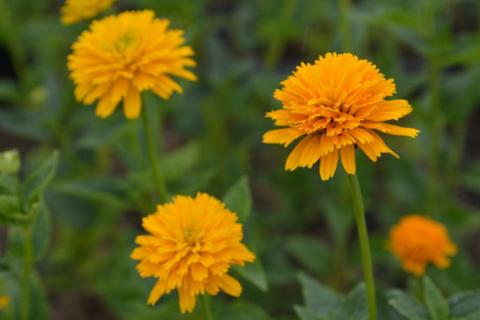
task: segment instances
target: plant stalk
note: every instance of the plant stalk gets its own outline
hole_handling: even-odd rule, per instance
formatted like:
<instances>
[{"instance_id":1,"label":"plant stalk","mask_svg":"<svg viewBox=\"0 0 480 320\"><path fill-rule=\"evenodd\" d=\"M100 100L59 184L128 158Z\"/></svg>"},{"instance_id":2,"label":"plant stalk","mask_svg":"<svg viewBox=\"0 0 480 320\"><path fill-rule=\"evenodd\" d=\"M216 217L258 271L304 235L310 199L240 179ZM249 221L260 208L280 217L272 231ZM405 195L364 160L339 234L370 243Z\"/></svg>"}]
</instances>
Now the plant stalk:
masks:
<instances>
[{"instance_id":1,"label":"plant stalk","mask_svg":"<svg viewBox=\"0 0 480 320\"><path fill-rule=\"evenodd\" d=\"M31 224L29 223L22 227L23 229L23 237L24 245L23 252L24 256L23 267L23 271L21 281L20 320L26 320L30 319L30 286L31 274L33 266L33 258L32 235Z\"/></svg>"},{"instance_id":2,"label":"plant stalk","mask_svg":"<svg viewBox=\"0 0 480 320\"><path fill-rule=\"evenodd\" d=\"M372 262L368 234L365 217L365 213L363 201L360 186L356 175L348 175L347 174L352 193L354 207L354 211L358 234L360 244L362 263L364 277L367 288L368 307L369 315L369 320L377 320L377 315L376 302L375 287Z\"/></svg>"},{"instance_id":3,"label":"plant stalk","mask_svg":"<svg viewBox=\"0 0 480 320\"><path fill-rule=\"evenodd\" d=\"M159 170L159 165L158 152L155 147L155 143L153 138L152 129L150 125L149 119L148 110L147 106L143 106L141 114L145 138L146 142L146 146L149 160L153 175L154 182L158 199L162 203L166 202L168 198L168 195L165 181Z\"/></svg>"},{"instance_id":4,"label":"plant stalk","mask_svg":"<svg viewBox=\"0 0 480 320\"><path fill-rule=\"evenodd\" d=\"M213 313L212 313L210 300L207 294L203 294L201 297L201 302L203 311L204 319L207 320L214 320Z\"/></svg>"}]
</instances>

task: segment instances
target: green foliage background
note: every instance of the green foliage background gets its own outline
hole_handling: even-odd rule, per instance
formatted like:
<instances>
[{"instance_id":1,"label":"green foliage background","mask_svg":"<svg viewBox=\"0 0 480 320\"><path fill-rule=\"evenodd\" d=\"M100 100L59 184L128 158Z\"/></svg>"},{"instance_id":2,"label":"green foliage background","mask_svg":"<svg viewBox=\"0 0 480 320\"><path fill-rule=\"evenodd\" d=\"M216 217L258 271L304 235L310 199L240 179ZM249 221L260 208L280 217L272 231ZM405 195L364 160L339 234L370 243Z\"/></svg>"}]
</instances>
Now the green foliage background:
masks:
<instances>
[{"instance_id":1,"label":"green foliage background","mask_svg":"<svg viewBox=\"0 0 480 320\"><path fill-rule=\"evenodd\" d=\"M148 96L145 104L155 116L156 130L163 130L163 139L157 138L165 150L161 164L171 194L192 194L202 190L220 198L225 197L243 213L247 243L256 251L261 263L246 275L255 285L245 280L243 298L234 300L221 296L212 300L219 319L297 319L293 306L304 304L297 275L301 270L339 293L349 292L361 279L360 257L353 224L351 201L345 174L340 170L332 181L322 183L315 170L283 171L287 151L280 146L262 145L261 136L273 125L263 114L279 106L271 94L300 61L309 62L328 51L348 51L373 61L386 76L395 78L399 96L410 100L415 111L400 122L422 130L417 140L387 137L386 142L402 156L400 160L385 155L376 165L359 154L359 175L365 197L377 283L381 295L393 288L413 290L415 282L401 270L400 265L386 249L389 228L404 214L423 213L444 223L460 249L449 270L429 270L429 275L446 296L480 287L480 125L480 2L475 0L346 0L119 0L110 13L128 9L153 8L158 16L170 18L174 27L182 28L196 53L198 83L182 83L186 92L167 101ZM105 120L95 118L93 106L81 106L73 100L73 84L68 78L65 62L71 45L89 22L66 27L59 24L59 0L0 0L0 150L19 148L22 160L21 177L25 177L56 150L60 153L57 175L42 196L50 214L39 230L44 252L32 283L35 305L32 319L179 319L175 297L166 298L153 309L145 304L152 282L139 277L129 256L140 228L141 217L153 211L153 184L146 160L140 121L127 121L120 112ZM14 298L17 290L9 270L15 231L2 229L2 284ZM383 319L394 319L388 312L383 300ZM202 319L198 313L189 318Z\"/></svg>"}]
</instances>

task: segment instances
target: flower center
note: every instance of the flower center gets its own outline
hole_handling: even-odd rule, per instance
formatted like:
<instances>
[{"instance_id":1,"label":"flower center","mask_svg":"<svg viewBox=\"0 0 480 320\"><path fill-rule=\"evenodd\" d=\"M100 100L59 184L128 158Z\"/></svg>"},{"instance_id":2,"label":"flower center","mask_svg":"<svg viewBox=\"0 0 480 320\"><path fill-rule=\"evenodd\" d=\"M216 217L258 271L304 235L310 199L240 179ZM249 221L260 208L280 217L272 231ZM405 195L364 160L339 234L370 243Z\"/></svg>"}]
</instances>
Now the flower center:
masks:
<instances>
[{"instance_id":1,"label":"flower center","mask_svg":"<svg viewBox=\"0 0 480 320\"><path fill-rule=\"evenodd\" d=\"M123 53L135 43L137 38L135 34L132 30L127 30L127 31L123 33L120 37L117 38L113 45L114 50L118 53Z\"/></svg>"}]
</instances>

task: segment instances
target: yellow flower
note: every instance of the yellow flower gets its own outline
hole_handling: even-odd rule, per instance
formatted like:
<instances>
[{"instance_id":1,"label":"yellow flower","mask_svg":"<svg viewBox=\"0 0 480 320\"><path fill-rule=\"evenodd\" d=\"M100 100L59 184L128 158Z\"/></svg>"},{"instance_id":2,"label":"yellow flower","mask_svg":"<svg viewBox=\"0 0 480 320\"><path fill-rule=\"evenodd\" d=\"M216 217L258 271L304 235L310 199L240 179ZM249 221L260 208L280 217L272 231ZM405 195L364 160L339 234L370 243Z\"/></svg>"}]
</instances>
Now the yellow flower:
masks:
<instances>
[{"instance_id":1,"label":"yellow flower","mask_svg":"<svg viewBox=\"0 0 480 320\"><path fill-rule=\"evenodd\" d=\"M6 308L9 304L10 303L10 299L9 296L3 295L1 296L0 297L0 310L2 310Z\"/></svg>"},{"instance_id":2,"label":"yellow flower","mask_svg":"<svg viewBox=\"0 0 480 320\"><path fill-rule=\"evenodd\" d=\"M268 131L263 138L264 143L282 144L286 147L296 139L302 137L289 156L286 162L286 170L293 170L299 167L310 167L320 161L319 172L322 180L329 180L335 173L339 156L347 174L354 174L356 170L355 153L356 145L374 162L384 153L389 153L397 157L399 156L389 148L375 131L396 135L415 137L419 130L397 126L383 122L389 120L396 120L410 113L412 109L406 100L384 100L394 94L396 89L393 79L386 79L375 66L366 60L362 60L351 54L328 53L311 64L302 63L291 76L281 83L283 88L275 91L274 97L284 105L282 109L269 112L267 116L275 121L275 125L285 128Z\"/></svg>"},{"instance_id":3,"label":"yellow flower","mask_svg":"<svg viewBox=\"0 0 480 320\"><path fill-rule=\"evenodd\" d=\"M450 257L456 254L457 248L449 238L447 230L443 225L431 219L417 215L409 215L404 217L391 229L390 234L389 247L393 254L400 259L405 270L419 276L424 275L427 263L432 263L439 268L447 268L450 264Z\"/></svg>"},{"instance_id":4,"label":"yellow flower","mask_svg":"<svg viewBox=\"0 0 480 320\"><path fill-rule=\"evenodd\" d=\"M70 75L76 85L75 94L77 100L87 104L91 104L98 100L96 111L97 116L104 118L110 116L122 99L125 116L130 119L139 117L141 109L141 91L150 90L164 99L168 99L174 91L181 93L182 89L179 84L172 80L171 76L181 77L190 80L196 80L195 76L184 68L194 66L195 62L189 57L193 55L192 49L188 46L184 46L183 30L168 30L169 21L164 19L158 19L151 10L126 12L114 16L110 16L98 21L94 21L89 29L82 34L73 46L73 53L68 56L68 67L70 71Z\"/></svg>"},{"instance_id":5,"label":"yellow flower","mask_svg":"<svg viewBox=\"0 0 480 320\"><path fill-rule=\"evenodd\" d=\"M112 4L114 0L66 0L64 4L61 9L61 21L64 25L68 25L73 24L78 22L95 16L99 13L109 8Z\"/></svg>"},{"instance_id":6,"label":"yellow flower","mask_svg":"<svg viewBox=\"0 0 480 320\"><path fill-rule=\"evenodd\" d=\"M236 214L226 209L223 203L204 193L198 193L195 198L184 196L176 196L172 202L158 207L156 212L143 219L143 226L149 234L136 237L137 246L130 257L141 262L136 267L142 277L157 277L158 281L152 290L148 299L148 304L154 304L164 295L176 289L178 293L181 313L190 312L194 309L197 295L204 294L216 295L221 290L230 295L236 297L240 296L242 288L239 282L227 273L233 264L243 266L245 262L252 262L255 258L254 254L241 242L243 237L242 225L238 223Z\"/></svg>"}]
</instances>

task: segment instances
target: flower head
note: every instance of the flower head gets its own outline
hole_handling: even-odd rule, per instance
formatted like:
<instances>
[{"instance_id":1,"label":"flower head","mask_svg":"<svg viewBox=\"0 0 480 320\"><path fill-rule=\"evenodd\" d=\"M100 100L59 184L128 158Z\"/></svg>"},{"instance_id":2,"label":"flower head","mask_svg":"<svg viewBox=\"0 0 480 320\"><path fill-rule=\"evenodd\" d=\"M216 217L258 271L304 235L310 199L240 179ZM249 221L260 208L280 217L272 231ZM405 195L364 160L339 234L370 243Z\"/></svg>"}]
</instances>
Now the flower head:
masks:
<instances>
[{"instance_id":1,"label":"flower head","mask_svg":"<svg viewBox=\"0 0 480 320\"><path fill-rule=\"evenodd\" d=\"M190 57L194 54L190 46L184 46L183 31L168 29L169 21L164 19L158 19L151 10L140 11L125 12L115 16L110 16L98 21L94 21L89 29L82 34L73 46L73 51L68 58L68 67L70 71L70 75L76 85L75 94L76 99L86 104L91 104L98 100L96 114L100 117L107 117L112 114L119 103L123 100L124 113L127 118L138 118L141 108L141 92L148 90L165 99L169 98L173 92L182 92L181 86L170 77L175 76L191 80L196 80L195 76L184 68L194 66L195 62Z\"/></svg>"},{"instance_id":2,"label":"flower head","mask_svg":"<svg viewBox=\"0 0 480 320\"><path fill-rule=\"evenodd\" d=\"M143 226L149 234L136 237L137 248L132 252L131 258L140 261L136 268L142 277L154 277L158 279L148 298L148 304L154 304L164 295L176 289L178 293L181 313L190 312L194 309L197 295L207 293L214 296L221 290L230 295L236 297L240 296L242 288L239 282L228 274L231 265L238 265L243 266L245 262L252 262L255 258L254 254L241 242L243 237L242 225L237 222L237 215L225 208L224 204L207 194L199 193L195 198L184 196L176 196L172 202L158 207L156 212L143 219Z\"/></svg>"},{"instance_id":3,"label":"flower head","mask_svg":"<svg viewBox=\"0 0 480 320\"><path fill-rule=\"evenodd\" d=\"M450 257L456 254L457 248L449 238L447 230L443 225L431 219L417 215L409 215L402 218L399 223L392 228L390 232L389 248L402 262L403 268L407 271L419 276L424 274L427 264L431 263L440 268L447 268L450 264Z\"/></svg>"},{"instance_id":4,"label":"flower head","mask_svg":"<svg viewBox=\"0 0 480 320\"><path fill-rule=\"evenodd\" d=\"M339 156L347 174L354 174L356 170L355 155L355 146L358 146L374 163L384 152L398 157L396 153L390 149L376 131L395 135L415 137L419 130L388 124L383 121L396 120L410 113L412 109L406 100L384 100L394 94L396 89L393 79L386 79L375 66L366 60L362 60L351 54L328 53L311 64L301 64L292 75L282 82L283 88L275 91L274 97L283 104L283 108L267 113L267 117L273 119L276 125L284 128L268 131L263 138L264 143L282 144L286 147L295 140L301 138L286 161L286 170L293 170L299 167L312 167L315 163L320 162L319 171L322 180L329 180L335 173Z\"/></svg>"},{"instance_id":5,"label":"flower head","mask_svg":"<svg viewBox=\"0 0 480 320\"><path fill-rule=\"evenodd\" d=\"M0 298L0 310L1 310L5 309L9 304L10 302L10 297L6 295L1 295Z\"/></svg>"},{"instance_id":6,"label":"flower head","mask_svg":"<svg viewBox=\"0 0 480 320\"><path fill-rule=\"evenodd\" d=\"M91 18L95 16L99 13L109 8L112 4L114 0L66 0L64 4L61 9L61 21L64 25L68 25L73 24L86 19Z\"/></svg>"}]
</instances>

